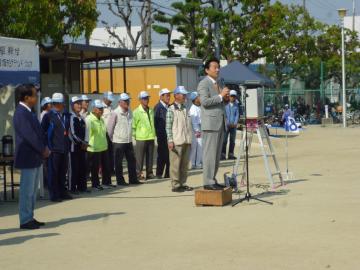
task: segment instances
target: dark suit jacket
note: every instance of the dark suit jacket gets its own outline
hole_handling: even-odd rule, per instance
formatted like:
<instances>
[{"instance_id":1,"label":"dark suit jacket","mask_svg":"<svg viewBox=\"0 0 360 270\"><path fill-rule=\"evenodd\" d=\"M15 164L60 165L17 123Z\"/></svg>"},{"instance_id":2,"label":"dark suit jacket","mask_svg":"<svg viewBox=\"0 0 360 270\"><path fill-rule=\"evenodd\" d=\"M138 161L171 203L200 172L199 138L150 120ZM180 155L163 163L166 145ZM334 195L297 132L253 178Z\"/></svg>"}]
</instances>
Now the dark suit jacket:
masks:
<instances>
[{"instance_id":1,"label":"dark suit jacket","mask_svg":"<svg viewBox=\"0 0 360 270\"><path fill-rule=\"evenodd\" d=\"M154 111L154 118L155 124L154 122L155 128L155 129L158 141L163 141L163 140L167 141L166 126L166 118L167 108L163 106L164 105L160 102L155 106Z\"/></svg>"},{"instance_id":2,"label":"dark suit jacket","mask_svg":"<svg viewBox=\"0 0 360 270\"><path fill-rule=\"evenodd\" d=\"M45 138L39 122L36 116L33 112L28 111L24 106L19 104L16 108L13 119L13 121L15 132L15 167L21 169L28 169L35 168L39 167L42 163L42 154L45 149Z\"/></svg>"}]
</instances>

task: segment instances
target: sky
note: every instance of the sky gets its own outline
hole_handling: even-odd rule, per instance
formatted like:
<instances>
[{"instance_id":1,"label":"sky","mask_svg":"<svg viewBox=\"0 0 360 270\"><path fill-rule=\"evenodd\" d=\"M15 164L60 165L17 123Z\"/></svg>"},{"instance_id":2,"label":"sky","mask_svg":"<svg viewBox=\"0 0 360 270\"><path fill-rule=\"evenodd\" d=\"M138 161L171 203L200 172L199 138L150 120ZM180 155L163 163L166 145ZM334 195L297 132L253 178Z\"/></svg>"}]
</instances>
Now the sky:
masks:
<instances>
[{"instance_id":1,"label":"sky","mask_svg":"<svg viewBox=\"0 0 360 270\"><path fill-rule=\"evenodd\" d=\"M330 24L335 24L339 23L339 17L338 19L337 9L342 8L348 9L348 14L352 16L352 0L305 0L306 9L307 8L311 15L320 21ZM103 20L107 21L111 24L117 23L119 19L110 13L107 6L108 5L100 4L106 2L106 0L98 0L98 9L101 13L99 20L98 26L101 26L101 21ZM161 5L165 7L170 7L171 3L176 1L170 0L153 0L153 2ZM286 4L297 4L302 5L304 0L283 0L279 2ZM355 0L355 4L357 5L357 10L356 14L360 14L360 0ZM134 5L140 2L134 0ZM135 19L134 24L138 23Z\"/></svg>"}]
</instances>

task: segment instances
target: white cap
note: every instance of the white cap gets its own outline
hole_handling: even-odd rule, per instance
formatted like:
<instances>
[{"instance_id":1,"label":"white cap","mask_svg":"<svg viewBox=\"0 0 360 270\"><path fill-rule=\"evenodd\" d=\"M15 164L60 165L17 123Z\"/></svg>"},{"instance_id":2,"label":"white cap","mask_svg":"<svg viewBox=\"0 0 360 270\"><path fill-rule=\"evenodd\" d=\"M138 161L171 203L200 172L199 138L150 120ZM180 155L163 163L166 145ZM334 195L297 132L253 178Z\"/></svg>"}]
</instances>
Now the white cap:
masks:
<instances>
[{"instance_id":1,"label":"white cap","mask_svg":"<svg viewBox=\"0 0 360 270\"><path fill-rule=\"evenodd\" d=\"M95 99L92 104L93 107L101 109L101 108L105 108L106 107L105 104L101 101L103 100L97 99Z\"/></svg>"},{"instance_id":2,"label":"white cap","mask_svg":"<svg viewBox=\"0 0 360 270\"><path fill-rule=\"evenodd\" d=\"M77 96L73 96L71 99L71 103L73 104L77 102L82 101L82 99L81 98Z\"/></svg>"},{"instance_id":3,"label":"white cap","mask_svg":"<svg viewBox=\"0 0 360 270\"><path fill-rule=\"evenodd\" d=\"M237 94L236 90L230 90L230 96L237 96Z\"/></svg>"},{"instance_id":4,"label":"white cap","mask_svg":"<svg viewBox=\"0 0 360 270\"><path fill-rule=\"evenodd\" d=\"M107 91L109 92L105 92L103 95L103 99L104 98L112 102L113 100L114 102L114 96L112 92L111 91Z\"/></svg>"},{"instance_id":5,"label":"white cap","mask_svg":"<svg viewBox=\"0 0 360 270\"><path fill-rule=\"evenodd\" d=\"M47 104L52 103L52 99L50 97L46 97L42 99L41 103L41 107L42 107Z\"/></svg>"},{"instance_id":6,"label":"white cap","mask_svg":"<svg viewBox=\"0 0 360 270\"><path fill-rule=\"evenodd\" d=\"M149 92L143 91L140 92L138 97L140 98L138 99L143 99L151 96L147 93Z\"/></svg>"},{"instance_id":7,"label":"white cap","mask_svg":"<svg viewBox=\"0 0 360 270\"><path fill-rule=\"evenodd\" d=\"M165 94L170 94L171 93L169 89L165 88L163 90L162 88L159 92L159 96L161 96Z\"/></svg>"},{"instance_id":8,"label":"white cap","mask_svg":"<svg viewBox=\"0 0 360 270\"><path fill-rule=\"evenodd\" d=\"M87 95L82 95L81 98L82 101L91 101L91 97L90 99Z\"/></svg>"},{"instance_id":9,"label":"white cap","mask_svg":"<svg viewBox=\"0 0 360 270\"><path fill-rule=\"evenodd\" d=\"M119 100L125 101L130 100L130 98L128 94L126 93L122 93L120 96Z\"/></svg>"},{"instance_id":10,"label":"white cap","mask_svg":"<svg viewBox=\"0 0 360 270\"><path fill-rule=\"evenodd\" d=\"M64 97L62 93L54 93L52 96L52 102L55 103L63 103L64 101Z\"/></svg>"}]
</instances>

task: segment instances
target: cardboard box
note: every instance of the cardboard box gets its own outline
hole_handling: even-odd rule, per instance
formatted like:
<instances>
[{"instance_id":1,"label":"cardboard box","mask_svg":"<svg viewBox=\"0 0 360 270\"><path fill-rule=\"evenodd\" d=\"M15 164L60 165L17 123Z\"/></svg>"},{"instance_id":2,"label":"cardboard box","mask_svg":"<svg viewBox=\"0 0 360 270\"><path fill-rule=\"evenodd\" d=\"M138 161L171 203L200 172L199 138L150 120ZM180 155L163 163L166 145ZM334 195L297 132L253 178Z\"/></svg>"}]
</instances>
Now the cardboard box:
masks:
<instances>
[{"instance_id":1,"label":"cardboard box","mask_svg":"<svg viewBox=\"0 0 360 270\"><path fill-rule=\"evenodd\" d=\"M196 206L223 206L232 202L232 188L228 187L222 190L210 190L200 189L195 191L195 202Z\"/></svg>"}]
</instances>

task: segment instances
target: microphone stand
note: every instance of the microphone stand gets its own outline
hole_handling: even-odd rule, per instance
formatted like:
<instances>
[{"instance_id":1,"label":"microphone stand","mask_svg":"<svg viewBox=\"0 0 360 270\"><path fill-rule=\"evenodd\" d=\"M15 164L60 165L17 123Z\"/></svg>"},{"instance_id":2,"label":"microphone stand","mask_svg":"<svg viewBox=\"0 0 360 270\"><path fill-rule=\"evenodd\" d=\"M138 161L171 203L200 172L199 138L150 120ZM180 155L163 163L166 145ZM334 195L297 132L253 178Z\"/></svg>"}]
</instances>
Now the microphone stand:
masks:
<instances>
[{"instance_id":1,"label":"microphone stand","mask_svg":"<svg viewBox=\"0 0 360 270\"><path fill-rule=\"evenodd\" d=\"M250 192L249 173L249 165L248 158L249 160L248 151L248 138L247 117L247 96L248 98L247 92L246 94L247 88L244 86L240 86L240 90L241 88L243 93L242 92L244 103L244 108L245 128L245 163L246 165L245 170L246 176L247 190L244 198L241 199L241 198L236 201L236 202L232 204L232 208L233 207L240 203L244 201L256 200L273 206L273 202L266 201L252 196Z\"/></svg>"}]
</instances>

